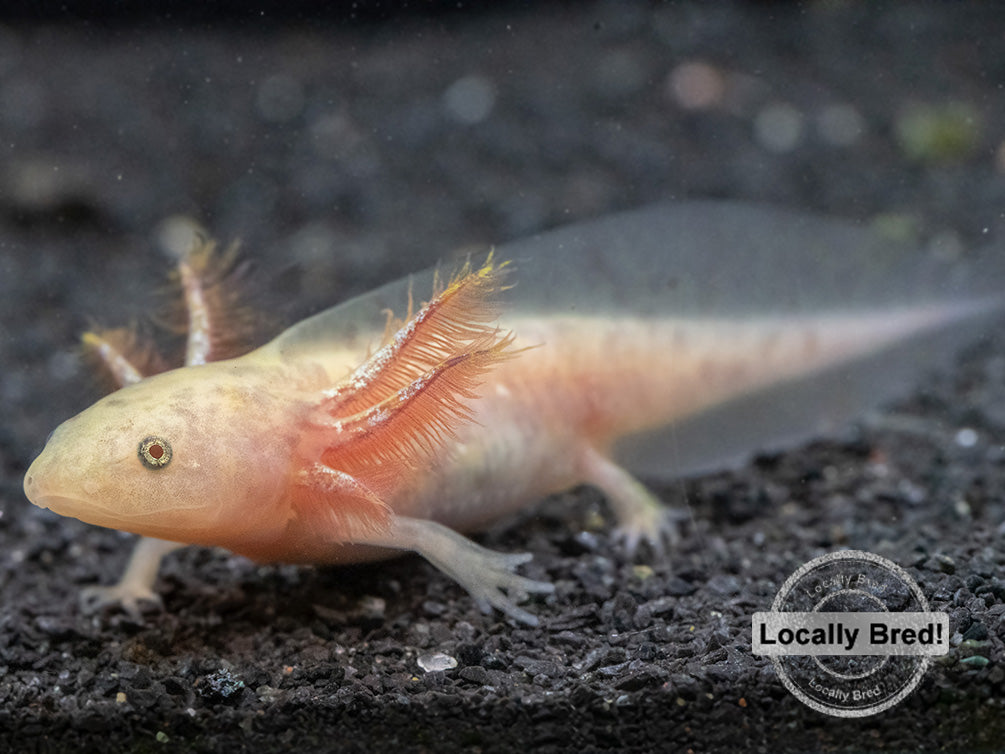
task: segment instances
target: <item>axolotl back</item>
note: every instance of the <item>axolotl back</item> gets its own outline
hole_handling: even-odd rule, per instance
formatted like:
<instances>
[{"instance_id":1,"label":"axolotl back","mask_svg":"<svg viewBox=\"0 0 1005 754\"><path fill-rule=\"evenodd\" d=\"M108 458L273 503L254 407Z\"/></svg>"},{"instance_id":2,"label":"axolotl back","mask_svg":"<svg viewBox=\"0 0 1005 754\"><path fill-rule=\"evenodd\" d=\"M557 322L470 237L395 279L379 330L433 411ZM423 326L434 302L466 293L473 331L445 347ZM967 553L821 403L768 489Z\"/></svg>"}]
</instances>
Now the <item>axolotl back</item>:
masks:
<instances>
[{"instance_id":1,"label":"axolotl back","mask_svg":"<svg viewBox=\"0 0 1005 754\"><path fill-rule=\"evenodd\" d=\"M551 493L585 482L603 490L618 517L618 536L630 550L645 540L658 551L676 536L666 510L634 476L677 477L738 462L755 450L772 449L834 427L910 385L919 371L951 355L962 338L977 335L1002 305L1002 273L996 257L955 265L897 245L875 231L842 222L747 205L701 202L659 206L566 228L508 245L454 275L427 273L376 290L297 324L263 347L234 359L192 358L188 367L122 380L126 385L59 427L25 476L25 494L37 505L96 524L144 535L121 583L89 596L134 608L151 590L161 556L179 543L221 546L263 562L340 563L383 557L403 549L418 552L462 584L482 604L533 624L535 617L515 604L528 592L549 592L551 586L513 573L530 555L492 553L463 536Z\"/></svg>"}]
</instances>

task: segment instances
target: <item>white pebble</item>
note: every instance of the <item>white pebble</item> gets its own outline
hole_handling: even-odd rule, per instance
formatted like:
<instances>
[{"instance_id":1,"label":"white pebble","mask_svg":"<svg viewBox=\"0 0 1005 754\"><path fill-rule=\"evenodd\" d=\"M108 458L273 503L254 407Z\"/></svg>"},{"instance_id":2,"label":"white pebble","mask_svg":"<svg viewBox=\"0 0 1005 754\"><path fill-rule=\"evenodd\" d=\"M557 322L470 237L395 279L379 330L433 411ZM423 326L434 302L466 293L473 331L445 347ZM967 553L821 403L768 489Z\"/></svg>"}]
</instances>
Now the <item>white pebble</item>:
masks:
<instances>
[{"instance_id":1,"label":"white pebble","mask_svg":"<svg viewBox=\"0 0 1005 754\"><path fill-rule=\"evenodd\" d=\"M455 668L458 664L457 660L453 657L441 652L433 652L420 655L417 659L418 666L426 672L446 671Z\"/></svg>"}]
</instances>

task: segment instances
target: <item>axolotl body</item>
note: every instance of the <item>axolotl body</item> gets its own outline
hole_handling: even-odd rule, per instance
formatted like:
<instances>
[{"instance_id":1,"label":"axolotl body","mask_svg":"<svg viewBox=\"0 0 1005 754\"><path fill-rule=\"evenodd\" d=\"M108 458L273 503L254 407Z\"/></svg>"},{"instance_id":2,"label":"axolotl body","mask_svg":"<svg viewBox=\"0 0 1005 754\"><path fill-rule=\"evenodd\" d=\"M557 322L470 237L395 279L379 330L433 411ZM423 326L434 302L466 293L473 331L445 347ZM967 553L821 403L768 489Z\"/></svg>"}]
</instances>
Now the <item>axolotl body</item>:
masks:
<instances>
[{"instance_id":1,"label":"axolotl body","mask_svg":"<svg viewBox=\"0 0 1005 754\"><path fill-rule=\"evenodd\" d=\"M452 275L424 274L383 288L307 319L256 350L222 360L227 315L224 277L208 246L180 259L179 277L188 310L188 348L185 367L149 375L130 340L95 332L84 338L122 387L58 427L26 474L24 488L30 501L61 514L143 535L120 584L87 592L91 603L117 602L134 611L139 599L154 598L153 585L162 555L183 544L220 546L262 562L345 563L416 551L463 585L480 604L533 624L536 617L515 604L529 592L548 593L552 586L514 573L531 556L490 552L465 536L535 500L585 482L602 490L617 516L619 536L630 550L645 540L658 551L676 535L668 512L628 469L663 478L708 469L833 427L904 388L919 369L944 357L1001 305L1000 270L957 270L852 224L749 205L699 202L658 206L548 233L503 247Z\"/></svg>"}]
</instances>

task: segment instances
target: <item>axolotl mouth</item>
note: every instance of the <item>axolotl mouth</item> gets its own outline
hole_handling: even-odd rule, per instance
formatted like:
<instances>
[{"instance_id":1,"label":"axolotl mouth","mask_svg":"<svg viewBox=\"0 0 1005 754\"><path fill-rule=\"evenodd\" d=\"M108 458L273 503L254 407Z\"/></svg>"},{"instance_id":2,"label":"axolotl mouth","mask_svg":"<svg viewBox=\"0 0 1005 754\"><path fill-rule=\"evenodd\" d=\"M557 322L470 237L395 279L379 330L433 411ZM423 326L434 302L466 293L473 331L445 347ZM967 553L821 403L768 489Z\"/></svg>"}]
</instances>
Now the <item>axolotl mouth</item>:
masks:
<instances>
[{"instance_id":1,"label":"axolotl mouth","mask_svg":"<svg viewBox=\"0 0 1005 754\"><path fill-rule=\"evenodd\" d=\"M35 475L29 470L24 482L24 491L27 498L37 507L49 510L61 516L75 518L84 523L131 532L142 535L163 538L170 535L170 530L157 525L157 516L125 513L102 505L97 501L45 490Z\"/></svg>"},{"instance_id":2,"label":"axolotl mouth","mask_svg":"<svg viewBox=\"0 0 1005 754\"><path fill-rule=\"evenodd\" d=\"M69 473L65 470L68 465L64 456L51 452L51 439L34 460L24 476L23 491L28 500L38 507L50 510L58 515L76 518L86 523L102 526L117 527L132 519L128 512L116 508L106 500L96 480L86 473Z\"/></svg>"},{"instance_id":3,"label":"axolotl mouth","mask_svg":"<svg viewBox=\"0 0 1005 754\"><path fill-rule=\"evenodd\" d=\"M29 499L38 507L49 510L62 516L72 517L84 520L79 513L86 508L94 509L82 501L69 497L53 495L41 496L34 499L29 494Z\"/></svg>"},{"instance_id":4,"label":"axolotl mouth","mask_svg":"<svg viewBox=\"0 0 1005 754\"><path fill-rule=\"evenodd\" d=\"M122 518L96 500L84 499L78 496L64 494L53 487L51 477L38 468L45 454L44 453L35 460L25 475L23 489L28 500L38 507L49 510L62 516L73 517L90 524L106 525L114 518Z\"/></svg>"},{"instance_id":5,"label":"axolotl mouth","mask_svg":"<svg viewBox=\"0 0 1005 754\"><path fill-rule=\"evenodd\" d=\"M84 516L85 512L92 514L87 518L92 518L95 511L94 504L72 496L54 494L44 489L39 481L38 476L29 470L24 479L24 492L29 501L38 507L49 510L60 515L72 517L89 522Z\"/></svg>"}]
</instances>

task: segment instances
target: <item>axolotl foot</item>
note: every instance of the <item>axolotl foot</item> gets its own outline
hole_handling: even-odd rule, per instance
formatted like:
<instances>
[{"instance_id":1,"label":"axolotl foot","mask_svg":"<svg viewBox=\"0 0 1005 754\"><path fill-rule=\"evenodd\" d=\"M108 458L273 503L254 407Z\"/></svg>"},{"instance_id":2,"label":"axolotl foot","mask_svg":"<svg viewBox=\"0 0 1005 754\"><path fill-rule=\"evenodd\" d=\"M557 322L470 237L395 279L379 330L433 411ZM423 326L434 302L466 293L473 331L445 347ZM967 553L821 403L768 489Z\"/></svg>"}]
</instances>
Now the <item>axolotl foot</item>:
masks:
<instances>
[{"instance_id":1,"label":"axolotl foot","mask_svg":"<svg viewBox=\"0 0 1005 754\"><path fill-rule=\"evenodd\" d=\"M112 586L95 586L84 588L81 592L79 598L81 610L86 614L95 614L105 607L119 607L137 622L142 620L141 602L154 604L159 609L163 609L163 602L160 596L151 589L122 581Z\"/></svg>"},{"instance_id":2,"label":"axolotl foot","mask_svg":"<svg viewBox=\"0 0 1005 754\"><path fill-rule=\"evenodd\" d=\"M652 498L651 504L633 509L628 516L620 517L613 533L614 540L623 550L628 557L635 557L639 552L640 545L645 542L657 558L661 558L680 541L679 524L687 515L685 511L669 508Z\"/></svg>"},{"instance_id":3,"label":"axolotl foot","mask_svg":"<svg viewBox=\"0 0 1005 754\"><path fill-rule=\"evenodd\" d=\"M618 520L614 536L631 558L635 556L641 543L646 542L657 556L663 556L669 548L675 546L680 540L678 524L684 516L682 512L669 508L659 501L648 489L628 472L592 448L587 448L583 454L581 464L585 482L594 485L606 495Z\"/></svg>"},{"instance_id":4,"label":"axolotl foot","mask_svg":"<svg viewBox=\"0 0 1005 754\"><path fill-rule=\"evenodd\" d=\"M535 615L519 607L516 603L526 600L531 593L548 594L555 592L553 584L522 577L514 573L515 568L534 559L532 553L501 553L486 549L466 539L463 546L470 552L460 553L455 568L465 568L463 573L453 570L443 569L456 579L472 596L482 612L488 614L494 608L527 625L536 626L539 621Z\"/></svg>"},{"instance_id":5,"label":"axolotl foot","mask_svg":"<svg viewBox=\"0 0 1005 754\"><path fill-rule=\"evenodd\" d=\"M534 626L538 624L538 617L516 605L532 594L551 594L555 587L550 583L519 576L512 571L533 558L530 553L501 553L484 548L457 532L433 521L397 516L388 530L367 538L366 543L378 546L415 551L455 580L469 592L483 612L489 613L493 607L522 623Z\"/></svg>"},{"instance_id":6,"label":"axolotl foot","mask_svg":"<svg viewBox=\"0 0 1005 754\"><path fill-rule=\"evenodd\" d=\"M107 606L118 606L137 621L142 620L141 603L149 603L159 608L163 608L161 597L152 589L162 560L165 555L185 545L152 538L144 537L137 542L125 571L117 584L110 586L94 586L83 589L80 595L80 605L83 612L89 614L95 613Z\"/></svg>"}]
</instances>

